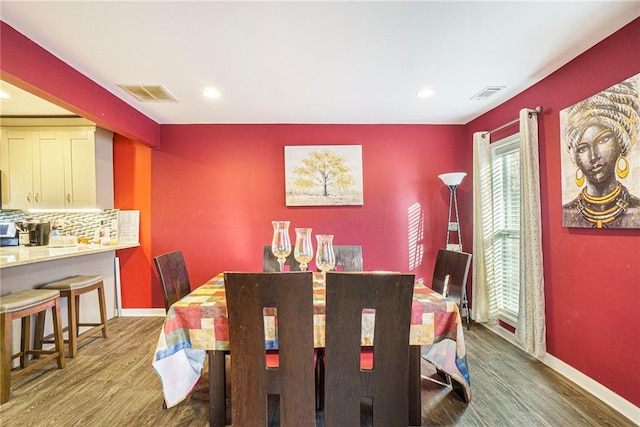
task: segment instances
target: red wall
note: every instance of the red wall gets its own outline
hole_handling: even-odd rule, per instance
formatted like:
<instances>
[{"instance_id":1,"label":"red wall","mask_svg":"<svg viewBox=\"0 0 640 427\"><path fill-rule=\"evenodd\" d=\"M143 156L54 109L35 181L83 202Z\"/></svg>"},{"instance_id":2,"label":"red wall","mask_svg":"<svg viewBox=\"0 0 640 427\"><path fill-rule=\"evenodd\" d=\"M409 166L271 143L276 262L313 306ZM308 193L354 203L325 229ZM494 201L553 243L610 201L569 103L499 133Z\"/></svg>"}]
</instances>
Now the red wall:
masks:
<instances>
[{"instance_id":1,"label":"red wall","mask_svg":"<svg viewBox=\"0 0 640 427\"><path fill-rule=\"evenodd\" d=\"M408 270L414 251L409 252L410 208L417 206L424 216L422 224L424 256L414 272L420 277L431 277L436 252L445 242L449 192L436 176L441 173L461 170L470 172L470 145L461 126L355 125L162 125L162 148L153 152L152 165L152 246L154 256L175 249L183 250L193 284L199 284L223 270L262 270L262 246L270 243L272 234L271 219L291 220L292 227L313 227L313 234L335 234L334 244L362 244L365 270ZM364 206L316 207L286 207L284 192L284 145L329 145L334 144L361 145L363 154ZM463 229L470 233L470 182L464 182L460 188ZM159 290L155 296L155 306L162 307Z\"/></svg>"},{"instance_id":2,"label":"red wall","mask_svg":"<svg viewBox=\"0 0 640 427\"><path fill-rule=\"evenodd\" d=\"M467 128L469 140L473 132L493 128L518 116L518 109L542 105L545 111L539 118L541 193L548 353L577 369L636 405L640 405L640 313L635 304L640 300L640 230L619 229L601 230L563 228L561 223L560 110L640 72L640 18L623 28L528 90L469 124Z\"/></svg>"},{"instance_id":3,"label":"red wall","mask_svg":"<svg viewBox=\"0 0 640 427\"><path fill-rule=\"evenodd\" d=\"M417 203L424 212L424 256L415 273L429 278L437 247L443 246L448 192L436 177L439 173L471 169L471 135L473 131L491 129L517 117L519 108L541 105L546 109L540 119L540 154L548 352L635 404L640 406L640 363L639 314L635 305L640 295L640 230L586 230L561 228L559 114L560 110L640 71L640 20L636 20L522 94L463 127L445 126L223 125L161 126L162 150L154 151L119 138L114 147L116 207L141 209L141 248L123 262L123 297L126 308L163 307L162 300L150 257L175 248L184 248L194 285L224 269L261 269L260 247L270 241L270 219L290 219L294 225L312 225L314 232L335 233L337 243L362 243L366 269L407 269L409 257L407 245L409 207ZM151 146L157 146L157 125L139 117L139 113L109 97L108 93L0 21L0 77L77 112L84 112L103 126ZM365 194L363 207L310 207L288 208L284 207L283 145L357 144L363 146ZM467 178L459 189L464 242L470 242L471 179Z\"/></svg>"},{"instance_id":4,"label":"red wall","mask_svg":"<svg viewBox=\"0 0 640 427\"><path fill-rule=\"evenodd\" d=\"M0 20L0 78L3 80L66 109L103 127L153 147L159 146L159 125L123 101L47 51L5 23Z\"/></svg>"}]
</instances>

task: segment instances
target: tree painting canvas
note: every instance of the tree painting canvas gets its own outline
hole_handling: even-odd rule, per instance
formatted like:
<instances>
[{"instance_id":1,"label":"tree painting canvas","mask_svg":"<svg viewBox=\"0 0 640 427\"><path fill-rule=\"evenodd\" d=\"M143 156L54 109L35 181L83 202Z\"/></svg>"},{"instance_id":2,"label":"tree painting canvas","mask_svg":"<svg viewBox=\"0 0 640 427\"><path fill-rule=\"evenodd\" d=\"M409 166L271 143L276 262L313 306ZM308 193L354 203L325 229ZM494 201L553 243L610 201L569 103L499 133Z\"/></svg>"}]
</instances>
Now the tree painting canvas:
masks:
<instances>
[{"instance_id":1,"label":"tree painting canvas","mask_svg":"<svg viewBox=\"0 0 640 427\"><path fill-rule=\"evenodd\" d=\"M331 145L329 146L285 146L285 157L286 205L291 206L363 205L362 150L362 146L350 145Z\"/></svg>"}]
</instances>

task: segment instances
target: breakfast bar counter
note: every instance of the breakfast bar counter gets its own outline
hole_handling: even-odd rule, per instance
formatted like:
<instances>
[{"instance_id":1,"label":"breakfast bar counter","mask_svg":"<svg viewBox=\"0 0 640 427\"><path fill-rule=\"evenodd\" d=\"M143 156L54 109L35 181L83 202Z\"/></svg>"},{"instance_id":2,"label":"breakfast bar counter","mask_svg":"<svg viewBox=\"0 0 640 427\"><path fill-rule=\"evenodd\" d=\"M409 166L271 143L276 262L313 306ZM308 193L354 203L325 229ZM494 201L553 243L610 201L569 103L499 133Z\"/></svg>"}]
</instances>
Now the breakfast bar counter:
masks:
<instances>
[{"instance_id":1,"label":"breakfast bar counter","mask_svg":"<svg viewBox=\"0 0 640 427\"><path fill-rule=\"evenodd\" d=\"M78 244L77 246L62 247L40 246L13 246L0 248L0 295L5 295L23 290L36 288L44 284L77 275L101 275L103 279L106 304L107 318L116 317L121 306L119 283L119 263L116 254L116 250L139 247L139 242L110 245ZM92 293L79 296L81 300L80 318L83 323L95 322L99 317L98 298ZM51 333L52 329L51 316L48 315L45 326L45 334ZM13 345L15 351L20 348L19 335L14 334ZM61 300L61 309L66 313L66 300ZM63 324L66 324L66 315L63 313Z\"/></svg>"},{"instance_id":2,"label":"breakfast bar counter","mask_svg":"<svg viewBox=\"0 0 640 427\"><path fill-rule=\"evenodd\" d=\"M115 316L121 305L119 284L117 279L119 266L115 251L119 250L139 247L139 242L111 245L83 244L65 247L39 246L13 246L0 248L0 296L23 290L36 288L44 284L77 275L99 275L103 276L108 319ZM99 313L97 298L83 295L81 298L86 309L81 313L81 317L93 318Z\"/></svg>"},{"instance_id":3,"label":"breakfast bar counter","mask_svg":"<svg viewBox=\"0 0 640 427\"><path fill-rule=\"evenodd\" d=\"M40 246L12 246L0 248L0 269L10 268L28 264L81 256L108 252L116 250L138 247L140 243L121 243L113 245L79 244L76 246L60 247Z\"/></svg>"}]
</instances>

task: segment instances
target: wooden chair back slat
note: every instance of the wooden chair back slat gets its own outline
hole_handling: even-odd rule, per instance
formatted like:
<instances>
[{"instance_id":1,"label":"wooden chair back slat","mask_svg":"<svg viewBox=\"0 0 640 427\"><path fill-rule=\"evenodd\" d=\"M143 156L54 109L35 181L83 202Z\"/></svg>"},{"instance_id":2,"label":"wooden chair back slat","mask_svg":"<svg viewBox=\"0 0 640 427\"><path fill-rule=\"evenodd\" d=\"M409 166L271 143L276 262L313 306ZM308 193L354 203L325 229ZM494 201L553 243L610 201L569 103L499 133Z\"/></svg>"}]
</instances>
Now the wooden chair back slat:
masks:
<instances>
[{"instance_id":1,"label":"wooden chair back slat","mask_svg":"<svg viewBox=\"0 0 640 427\"><path fill-rule=\"evenodd\" d=\"M191 292L190 284L187 270L183 255L181 251L174 251L155 257L154 261L157 273L162 287L165 307L164 309L168 311L172 304Z\"/></svg>"},{"instance_id":2,"label":"wooden chair back slat","mask_svg":"<svg viewBox=\"0 0 640 427\"><path fill-rule=\"evenodd\" d=\"M460 308L462 301L462 296L463 290L466 285L468 273L471 261L471 254L462 252L440 249L437 256L432 283L432 289L437 292L444 295L446 277L449 276L448 291L447 297L456 303Z\"/></svg>"},{"instance_id":3,"label":"wooden chair back slat","mask_svg":"<svg viewBox=\"0 0 640 427\"><path fill-rule=\"evenodd\" d=\"M279 272L280 270L279 264L277 258L273 255L270 245L263 245L263 272ZM299 263L294 259L293 250L286 259L285 264L289 267L289 271L300 271Z\"/></svg>"},{"instance_id":4,"label":"wooden chair back slat","mask_svg":"<svg viewBox=\"0 0 640 427\"><path fill-rule=\"evenodd\" d=\"M361 403L368 400L372 405L373 426L408 426L409 359L409 336L412 298L415 275L411 274L390 273L386 274L328 272L326 278L325 399L325 426L358 426L361 421ZM363 309L375 309L375 319L372 370L361 370L360 364Z\"/></svg>"},{"instance_id":5,"label":"wooden chair back slat","mask_svg":"<svg viewBox=\"0 0 640 427\"><path fill-rule=\"evenodd\" d=\"M229 341L233 366L231 370L232 410L232 424L239 426L263 426L267 423L270 395L279 395L279 408L280 426L296 426L315 425L314 345L313 338L313 280L311 272L270 273L250 273L228 272L224 274L229 326ZM263 308L276 307L279 365L277 369L268 368L266 364L264 313Z\"/></svg>"},{"instance_id":6,"label":"wooden chair back slat","mask_svg":"<svg viewBox=\"0 0 640 427\"><path fill-rule=\"evenodd\" d=\"M355 272L359 272L363 271L363 264L362 247L354 245L335 245L334 249L336 260L336 264L335 271Z\"/></svg>"}]
</instances>

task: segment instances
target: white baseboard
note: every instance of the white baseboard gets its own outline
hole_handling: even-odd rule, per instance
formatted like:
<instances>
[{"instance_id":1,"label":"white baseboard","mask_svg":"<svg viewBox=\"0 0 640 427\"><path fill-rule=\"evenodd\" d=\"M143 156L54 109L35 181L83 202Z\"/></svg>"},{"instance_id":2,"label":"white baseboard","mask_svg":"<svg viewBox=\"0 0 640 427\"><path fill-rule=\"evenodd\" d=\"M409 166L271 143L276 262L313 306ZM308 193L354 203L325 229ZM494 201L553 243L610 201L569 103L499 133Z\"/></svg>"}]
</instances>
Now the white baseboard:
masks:
<instances>
[{"instance_id":1,"label":"white baseboard","mask_svg":"<svg viewBox=\"0 0 640 427\"><path fill-rule=\"evenodd\" d=\"M561 360L547 353L539 360L543 363L562 375L566 378L593 395L597 398L635 423L639 423L640 419L640 408L594 380ZM480 324L500 336L514 345L521 348L515 341L515 334L497 325Z\"/></svg>"},{"instance_id":2,"label":"white baseboard","mask_svg":"<svg viewBox=\"0 0 640 427\"><path fill-rule=\"evenodd\" d=\"M166 317L166 312L164 308L154 308L150 309L122 309L122 317Z\"/></svg>"},{"instance_id":3,"label":"white baseboard","mask_svg":"<svg viewBox=\"0 0 640 427\"><path fill-rule=\"evenodd\" d=\"M568 379L584 389L635 423L640 423L640 408L615 393L606 387L559 359L547 353L541 360L545 364L564 376Z\"/></svg>"}]
</instances>

